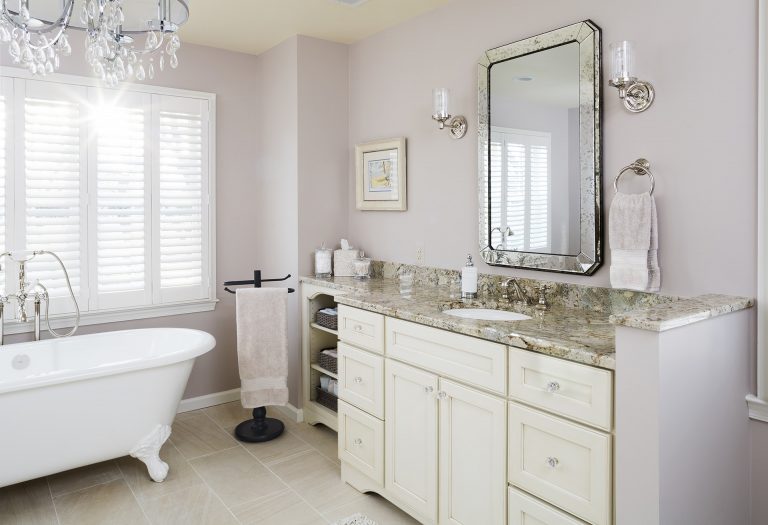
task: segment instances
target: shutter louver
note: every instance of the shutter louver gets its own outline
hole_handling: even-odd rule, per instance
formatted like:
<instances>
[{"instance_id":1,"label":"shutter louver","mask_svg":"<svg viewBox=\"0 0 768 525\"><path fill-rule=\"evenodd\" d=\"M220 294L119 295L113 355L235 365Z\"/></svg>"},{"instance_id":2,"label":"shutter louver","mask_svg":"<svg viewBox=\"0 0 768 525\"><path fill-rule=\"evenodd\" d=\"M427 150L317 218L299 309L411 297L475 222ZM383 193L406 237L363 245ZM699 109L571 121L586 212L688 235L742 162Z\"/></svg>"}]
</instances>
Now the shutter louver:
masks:
<instances>
[{"instance_id":1,"label":"shutter louver","mask_svg":"<svg viewBox=\"0 0 768 525\"><path fill-rule=\"evenodd\" d=\"M32 91L28 90L24 103L24 126L25 244L25 250L46 250L54 252L61 258L67 269L75 295L80 295L81 281L81 191L81 177L84 161L81 149L81 128L84 116L81 112L81 105L74 94L65 89L52 91L47 95L46 85ZM49 257L41 256L27 264L28 279L31 283L38 279L46 286L51 298L68 298L69 294L63 272L56 261ZM68 312L73 309L72 305L61 301ZM40 92L47 96L38 96Z\"/></svg>"},{"instance_id":2,"label":"shutter louver","mask_svg":"<svg viewBox=\"0 0 768 525\"><path fill-rule=\"evenodd\" d=\"M207 173L206 158L204 151L206 120L202 104L197 101L175 100L169 97L153 97L161 101L156 105L159 140L158 178L156 187L158 191L157 199L159 230L159 267L161 300L165 302L197 298L204 295L207 283L204 277L204 240L206 236L204 205L204 179Z\"/></svg>"},{"instance_id":3,"label":"shutter louver","mask_svg":"<svg viewBox=\"0 0 768 525\"><path fill-rule=\"evenodd\" d=\"M145 98L138 95L134 97L123 96L117 104L103 103L96 107L95 116L96 140L96 177L95 188L96 230L96 252L98 306L104 308L141 305L150 302L150 296L148 277L147 228L148 224L146 139L148 119Z\"/></svg>"}]
</instances>

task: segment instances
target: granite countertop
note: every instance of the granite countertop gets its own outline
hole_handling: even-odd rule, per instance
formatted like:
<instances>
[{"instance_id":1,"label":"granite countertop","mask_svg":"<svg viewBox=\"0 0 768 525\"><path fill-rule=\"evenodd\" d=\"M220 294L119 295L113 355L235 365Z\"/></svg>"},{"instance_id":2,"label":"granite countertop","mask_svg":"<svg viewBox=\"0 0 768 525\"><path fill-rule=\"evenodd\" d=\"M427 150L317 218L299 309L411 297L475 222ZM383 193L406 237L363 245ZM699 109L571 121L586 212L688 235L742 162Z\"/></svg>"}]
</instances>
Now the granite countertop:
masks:
<instances>
[{"instance_id":1,"label":"granite countertop","mask_svg":"<svg viewBox=\"0 0 768 525\"><path fill-rule=\"evenodd\" d=\"M573 307L555 303L548 310L541 312L532 307L500 304L489 294L474 300L463 300L453 297L458 290L446 284L415 283L409 296L401 295L398 280L390 278L375 278L363 281L348 277L333 277L326 279L302 277L301 282L344 291L345 295L337 296L338 303L442 329L607 369L615 369L615 328L619 325L660 332L754 306L749 298L718 295L705 295L689 299L665 297L657 304L651 304L614 314L600 309ZM445 309L460 308L495 308L513 311L529 315L531 319L519 321L488 321L457 318L443 313Z\"/></svg>"}]
</instances>

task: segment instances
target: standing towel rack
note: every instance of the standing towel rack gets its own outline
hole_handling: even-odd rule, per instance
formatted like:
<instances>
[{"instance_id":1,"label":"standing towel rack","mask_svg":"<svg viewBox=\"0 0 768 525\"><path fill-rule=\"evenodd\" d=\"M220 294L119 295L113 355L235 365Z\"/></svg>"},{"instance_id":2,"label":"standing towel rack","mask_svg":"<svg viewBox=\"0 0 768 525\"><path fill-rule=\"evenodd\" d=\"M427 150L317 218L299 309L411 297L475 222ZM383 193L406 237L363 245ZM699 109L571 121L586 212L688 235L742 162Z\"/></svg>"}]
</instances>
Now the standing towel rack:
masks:
<instances>
[{"instance_id":1,"label":"standing towel rack","mask_svg":"<svg viewBox=\"0 0 768 525\"><path fill-rule=\"evenodd\" d=\"M242 422L235 429L235 435L238 440L246 442L265 442L270 441L280 436L284 430L284 426L283 422L275 418L270 418L266 417L266 407L262 406L253 409L253 419ZM263 279L261 276L261 270L254 270L254 280L224 281L224 290L232 294L237 293L228 286L252 285L256 288L261 288L263 282L275 282L284 281L290 278L291 274L279 279ZM295 289L288 287L288 293L294 293Z\"/></svg>"}]
</instances>

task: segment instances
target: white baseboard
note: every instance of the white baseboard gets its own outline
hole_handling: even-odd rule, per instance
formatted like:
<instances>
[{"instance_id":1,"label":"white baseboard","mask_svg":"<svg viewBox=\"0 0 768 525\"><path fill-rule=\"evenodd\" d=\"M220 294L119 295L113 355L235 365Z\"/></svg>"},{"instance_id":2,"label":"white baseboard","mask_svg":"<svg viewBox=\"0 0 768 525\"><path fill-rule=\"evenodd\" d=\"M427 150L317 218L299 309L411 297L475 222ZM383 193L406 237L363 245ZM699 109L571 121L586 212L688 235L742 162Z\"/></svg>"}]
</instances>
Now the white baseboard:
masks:
<instances>
[{"instance_id":1,"label":"white baseboard","mask_svg":"<svg viewBox=\"0 0 768 525\"><path fill-rule=\"evenodd\" d=\"M240 400L240 388L227 391L214 393L192 398L184 399L180 403L177 413L182 413ZM303 411L297 408L289 403L285 406L275 406L273 408L294 422L303 422Z\"/></svg>"},{"instance_id":2,"label":"white baseboard","mask_svg":"<svg viewBox=\"0 0 768 525\"><path fill-rule=\"evenodd\" d=\"M749 409L749 417L754 420L768 422L768 402L767 402L752 395L748 395L746 399Z\"/></svg>"}]
</instances>

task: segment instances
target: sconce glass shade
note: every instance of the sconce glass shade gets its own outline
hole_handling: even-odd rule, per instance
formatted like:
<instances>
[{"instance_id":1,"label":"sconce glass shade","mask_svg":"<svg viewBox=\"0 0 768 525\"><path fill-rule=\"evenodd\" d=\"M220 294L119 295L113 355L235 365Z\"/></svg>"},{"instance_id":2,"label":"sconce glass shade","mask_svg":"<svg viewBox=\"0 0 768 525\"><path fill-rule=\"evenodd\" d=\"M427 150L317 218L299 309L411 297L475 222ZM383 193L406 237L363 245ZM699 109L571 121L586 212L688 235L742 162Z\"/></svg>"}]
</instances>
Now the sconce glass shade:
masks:
<instances>
[{"instance_id":1,"label":"sconce glass shade","mask_svg":"<svg viewBox=\"0 0 768 525\"><path fill-rule=\"evenodd\" d=\"M626 79L633 78L632 74L634 70L634 44L630 41L622 41L610 44L610 50L612 70L611 75L611 79Z\"/></svg>"},{"instance_id":2,"label":"sconce glass shade","mask_svg":"<svg viewBox=\"0 0 768 525\"><path fill-rule=\"evenodd\" d=\"M449 99L449 90L446 88L435 88L433 91L433 117L437 119L446 119L450 117L448 109Z\"/></svg>"}]
</instances>

